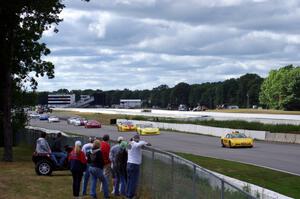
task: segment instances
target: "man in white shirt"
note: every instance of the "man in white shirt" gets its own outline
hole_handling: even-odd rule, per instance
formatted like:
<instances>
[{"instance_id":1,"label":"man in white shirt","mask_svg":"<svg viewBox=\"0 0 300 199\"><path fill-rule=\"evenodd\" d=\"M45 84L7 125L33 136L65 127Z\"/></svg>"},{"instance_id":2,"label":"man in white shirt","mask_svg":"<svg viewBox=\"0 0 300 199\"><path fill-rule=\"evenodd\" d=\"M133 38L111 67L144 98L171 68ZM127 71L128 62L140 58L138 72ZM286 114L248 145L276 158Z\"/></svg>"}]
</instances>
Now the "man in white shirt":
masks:
<instances>
[{"instance_id":1,"label":"man in white shirt","mask_svg":"<svg viewBox=\"0 0 300 199\"><path fill-rule=\"evenodd\" d=\"M136 192L137 187L138 183L140 166L142 162L142 152L141 150L143 146L151 146L151 144L144 141L140 141L140 136L136 134L133 138L133 140L129 143L128 150L127 172L127 184L126 197L130 199L133 198Z\"/></svg>"}]
</instances>

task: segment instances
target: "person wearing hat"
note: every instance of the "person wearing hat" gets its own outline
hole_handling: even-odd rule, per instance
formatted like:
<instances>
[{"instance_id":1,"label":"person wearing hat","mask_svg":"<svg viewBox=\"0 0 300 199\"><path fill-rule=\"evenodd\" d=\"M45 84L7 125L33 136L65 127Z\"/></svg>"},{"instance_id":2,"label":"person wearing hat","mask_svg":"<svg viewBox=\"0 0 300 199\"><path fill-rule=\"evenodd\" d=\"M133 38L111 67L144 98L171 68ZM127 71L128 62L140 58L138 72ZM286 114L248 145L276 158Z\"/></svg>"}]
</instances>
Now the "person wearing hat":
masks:
<instances>
[{"instance_id":1,"label":"person wearing hat","mask_svg":"<svg viewBox=\"0 0 300 199\"><path fill-rule=\"evenodd\" d=\"M116 173L114 165L116 164L114 164L115 160L115 157L117 153L120 149L120 143L125 139L121 136L120 135L117 139L117 141L118 143L111 147L109 154L109 159L111 162L112 175L113 183L113 189L112 193L114 194L115 193L114 186L115 188L116 177Z\"/></svg>"},{"instance_id":2,"label":"person wearing hat","mask_svg":"<svg viewBox=\"0 0 300 199\"><path fill-rule=\"evenodd\" d=\"M117 140L119 142L111 148L109 156L111 163L112 172L113 180L113 189L112 193L117 196L119 195L119 190L120 180L121 182L121 192L124 196L125 194L125 185L126 187L125 180L125 175L121 175L124 176L124 180L121 181L120 177L120 173L119 170L121 162L119 157L120 155L123 151L122 149L123 149L126 151L125 170L125 174L126 172L127 154L126 147L124 148L124 143L128 143L122 140L124 140L124 138L120 136ZM122 187L122 183L123 181L123 185ZM123 146L123 148L121 147ZM122 144L123 142L123 145Z\"/></svg>"},{"instance_id":3,"label":"person wearing hat","mask_svg":"<svg viewBox=\"0 0 300 199\"><path fill-rule=\"evenodd\" d=\"M140 168L140 166L142 162L142 152L141 150L143 146L151 146L151 144L140 140L140 136L138 134L133 137L131 142L129 142L128 149L127 171L127 184L126 197L130 199L134 197L136 193L138 183Z\"/></svg>"},{"instance_id":4,"label":"person wearing hat","mask_svg":"<svg viewBox=\"0 0 300 199\"><path fill-rule=\"evenodd\" d=\"M87 165L85 173L84 171L82 190L82 195L86 195L87 186L89 182L90 176L89 168L90 162L87 162ZM89 137L89 142L83 145L82 150L82 151L85 155L86 159L88 160L87 154L90 152L91 152L95 138L91 137Z\"/></svg>"},{"instance_id":5,"label":"person wearing hat","mask_svg":"<svg viewBox=\"0 0 300 199\"><path fill-rule=\"evenodd\" d=\"M76 198L80 197L79 196L81 180L82 180L83 173L86 169L87 160L84 154L81 150L81 141L76 141L75 144L74 148L71 152L69 156L70 169L72 173L73 181L73 196Z\"/></svg>"},{"instance_id":6,"label":"person wearing hat","mask_svg":"<svg viewBox=\"0 0 300 199\"><path fill-rule=\"evenodd\" d=\"M128 155L127 148L128 144L126 141L122 141L120 144L120 150L119 148L117 155L116 153L115 164L116 177L115 190L115 195L119 195L120 194L119 192L123 195L125 196L126 194L127 173L127 165ZM119 187L122 189L119 191Z\"/></svg>"}]
</instances>

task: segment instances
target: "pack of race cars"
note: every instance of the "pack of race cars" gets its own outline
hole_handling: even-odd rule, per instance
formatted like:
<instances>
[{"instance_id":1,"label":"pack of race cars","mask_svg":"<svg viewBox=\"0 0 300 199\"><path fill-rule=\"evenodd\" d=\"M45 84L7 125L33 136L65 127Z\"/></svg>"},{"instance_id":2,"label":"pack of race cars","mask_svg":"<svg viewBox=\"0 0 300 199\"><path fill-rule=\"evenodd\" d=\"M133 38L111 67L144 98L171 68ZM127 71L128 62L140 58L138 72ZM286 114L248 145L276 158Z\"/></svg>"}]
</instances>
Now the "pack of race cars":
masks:
<instances>
[{"instance_id":1,"label":"pack of race cars","mask_svg":"<svg viewBox=\"0 0 300 199\"><path fill-rule=\"evenodd\" d=\"M79 126L83 126L86 128L101 128L101 123L96 120L88 120L84 118L80 117L71 117L67 119L67 123L71 125ZM48 121L49 123L56 122L60 122L60 118L56 116L47 114L48 113L43 113L41 114L33 112L34 113L31 113L27 116L31 119L38 119L42 121Z\"/></svg>"},{"instance_id":2,"label":"pack of race cars","mask_svg":"<svg viewBox=\"0 0 300 199\"><path fill-rule=\"evenodd\" d=\"M140 135L159 135L160 133L160 132L159 128L155 127L151 124L134 124L130 121L126 120L127 121L118 122L117 125L117 130L120 132L131 131L135 131Z\"/></svg>"},{"instance_id":3,"label":"pack of race cars","mask_svg":"<svg viewBox=\"0 0 300 199\"><path fill-rule=\"evenodd\" d=\"M119 121L116 125L118 132L123 132L134 131L140 135L159 135L160 133L160 129L156 127L155 127L150 123L139 124L135 124L131 121L127 120L122 120L124 121ZM244 133L241 133L237 131L233 131L226 134L225 136L221 137L221 146L224 147L234 148L237 147L250 147L250 148L254 146L254 139L245 135ZM86 128L101 128L101 123L96 120L88 120L84 118L80 117L76 116L78 117L71 117L67 119L67 123L71 125L79 126L83 126ZM45 113L41 114L36 113L32 113L28 116L33 119L36 118L40 120L44 120L50 122L60 122L60 119L56 116L49 116L49 115Z\"/></svg>"}]
</instances>

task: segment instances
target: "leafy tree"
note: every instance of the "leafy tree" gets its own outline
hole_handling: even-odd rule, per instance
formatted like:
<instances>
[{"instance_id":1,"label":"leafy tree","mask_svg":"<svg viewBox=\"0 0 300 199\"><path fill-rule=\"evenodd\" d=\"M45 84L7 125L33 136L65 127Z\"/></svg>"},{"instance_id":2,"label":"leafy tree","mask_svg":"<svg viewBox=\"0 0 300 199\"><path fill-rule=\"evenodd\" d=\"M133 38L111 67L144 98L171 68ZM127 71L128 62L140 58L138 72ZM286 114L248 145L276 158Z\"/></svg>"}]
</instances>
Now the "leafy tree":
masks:
<instances>
[{"instance_id":1,"label":"leafy tree","mask_svg":"<svg viewBox=\"0 0 300 199\"><path fill-rule=\"evenodd\" d=\"M53 94L69 94L70 92L68 89L62 88L58 90L53 92Z\"/></svg>"},{"instance_id":2,"label":"leafy tree","mask_svg":"<svg viewBox=\"0 0 300 199\"><path fill-rule=\"evenodd\" d=\"M283 67L278 70L274 70L270 71L268 77L264 81L261 87L261 91L259 97L260 102L270 108L276 109L295 110L300 110L300 67L294 67L292 64L287 66Z\"/></svg>"},{"instance_id":3,"label":"leafy tree","mask_svg":"<svg viewBox=\"0 0 300 199\"><path fill-rule=\"evenodd\" d=\"M188 105L188 98L190 90L190 85L186 83L182 82L181 82L174 87L171 92L171 104L173 104L177 106L180 104L184 104Z\"/></svg>"},{"instance_id":4,"label":"leafy tree","mask_svg":"<svg viewBox=\"0 0 300 199\"><path fill-rule=\"evenodd\" d=\"M259 89L262 83L263 79L256 74L246 74L237 79L238 88L237 91L237 100L238 100L236 104L242 107L247 107L248 109L251 105L255 104L258 104L258 97Z\"/></svg>"},{"instance_id":5,"label":"leafy tree","mask_svg":"<svg viewBox=\"0 0 300 199\"><path fill-rule=\"evenodd\" d=\"M3 160L8 161L13 161L12 148L13 140L11 118L13 85L21 87L24 82L30 82L33 89L38 85L34 77L30 76L31 73L35 73L35 77L47 75L50 79L54 77L54 66L51 62L43 61L41 57L47 55L51 52L46 46L46 44L41 42L42 33L50 28L52 24L58 24L61 20L58 15L60 13L64 6L59 0L29 0L25 1L19 0L12 0L8 1L1 1L0 6L0 50L1 80L0 88L1 94L1 112L4 141L4 151Z\"/></svg>"}]
</instances>

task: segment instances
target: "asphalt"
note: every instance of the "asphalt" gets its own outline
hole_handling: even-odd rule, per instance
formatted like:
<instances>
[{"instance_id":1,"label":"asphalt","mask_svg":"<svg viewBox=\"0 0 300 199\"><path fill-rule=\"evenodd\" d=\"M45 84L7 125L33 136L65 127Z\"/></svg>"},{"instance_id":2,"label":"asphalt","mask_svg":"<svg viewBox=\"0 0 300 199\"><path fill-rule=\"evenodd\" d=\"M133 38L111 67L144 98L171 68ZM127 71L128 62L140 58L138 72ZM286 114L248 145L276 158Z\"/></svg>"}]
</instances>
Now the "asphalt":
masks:
<instances>
[{"instance_id":1,"label":"asphalt","mask_svg":"<svg viewBox=\"0 0 300 199\"><path fill-rule=\"evenodd\" d=\"M151 143L153 147L168 151L189 153L202 156L211 157L247 163L270 168L298 175L300 176L300 145L296 144L289 144L275 143L259 141L255 141L253 148L222 148L220 142L220 138L201 135L190 134L167 131L161 131L161 135L151 136L143 136L142 139ZM135 135L135 132L118 132L115 126L107 126L103 125L101 129L85 129L84 127L80 127L67 124L65 120L58 123L49 123L46 121L41 121L34 119L30 121L30 125L33 126L56 130L60 130L64 132L69 132L82 135L91 136L96 136L100 137L105 134L109 134L111 138L116 140L118 136L122 136L127 139L129 139Z\"/></svg>"}]
</instances>

